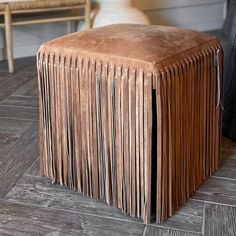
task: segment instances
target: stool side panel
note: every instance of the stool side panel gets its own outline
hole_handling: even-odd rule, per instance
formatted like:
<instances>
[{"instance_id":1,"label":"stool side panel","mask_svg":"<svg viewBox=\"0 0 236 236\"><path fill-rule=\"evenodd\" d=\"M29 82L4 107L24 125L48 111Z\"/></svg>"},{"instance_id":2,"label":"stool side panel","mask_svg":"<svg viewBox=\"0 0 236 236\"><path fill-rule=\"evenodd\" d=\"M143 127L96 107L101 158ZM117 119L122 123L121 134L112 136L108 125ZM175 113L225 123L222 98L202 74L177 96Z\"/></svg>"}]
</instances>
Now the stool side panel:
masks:
<instances>
[{"instance_id":1,"label":"stool side panel","mask_svg":"<svg viewBox=\"0 0 236 236\"><path fill-rule=\"evenodd\" d=\"M66 57L58 57L40 52L38 56L38 73L40 97L40 145L41 175L50 177L54 181L89 196L104 200L109 205L117 206L124 212L134 216L139 215L146 223L150 222L151 210L151 159L152 129L152 103L153 75L125 67L113 66L94 61L87 60L83 58L77 59ZM136 156L136 129L140 132L138 146L140 144L139 161ZM137 191L136 179L140 183ZM136 99L140 102L136 107ZM136 114L137 107L141 109ZM135 165L138 160L139 164Z\"/></svg>"},{"instance_id":2,"label":"stool side panel","mask_svg":"<svg viewBox=\"0 0 236 236\"><path fill-rule=\"evenodd\" d=\"M211 45L206 49L198 52L185 60L177 61L174 65L165 67L156 77L156 84L157 114L157 154L157 193L156 220L158 224L169 217L188 200L201 184L218 169L220 160L221 115L222 116L221 110L217 105L218 96L217 91L218 87L217 80L217 68L214 61L216 51L220 50L219 58L220 64L221 83L222 83L223 59L223 51L220 43ZM218 89L222 89L222 86Z\"/></svg>"}]
</instances>

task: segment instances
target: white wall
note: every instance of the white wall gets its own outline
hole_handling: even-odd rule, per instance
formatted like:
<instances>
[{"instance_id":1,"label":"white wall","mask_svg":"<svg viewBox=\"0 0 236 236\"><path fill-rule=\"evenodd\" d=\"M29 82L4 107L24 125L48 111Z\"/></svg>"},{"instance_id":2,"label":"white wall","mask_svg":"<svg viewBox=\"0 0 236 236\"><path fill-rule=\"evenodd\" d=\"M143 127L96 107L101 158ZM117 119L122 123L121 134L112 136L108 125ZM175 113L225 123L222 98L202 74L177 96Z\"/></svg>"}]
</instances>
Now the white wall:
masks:
<instances>
[{"instance_id":1,"label":"white wall","mask_svg":"<svg viewBox=\"0 0 236 236\"><path fill-rule=\"evenodd\" d=\"M226 14L227 0L133 0L135 6L144 11L149 18L153 24L168 25L178 26L203 31L218 29L222 27Z\"/></svg>"},{"instance_id":2,"label":"white wall","mask_svg":"<svg viewBox=\"0 0 236 236\"><path fill-rule=\"evenodd\" d=\"M66 23L49 23L47 24L39 24L28 26L20 26L14 27L13 33L14 45L14 54L15 58L35 55L39 47L42 43L59 36L63 35L67 33L67 30ZM4 44L4 42L3 31L2 31L0 36L0 49L2 49ZM0 50L0 58L2 58L2 51L4 50Z\"/></svg>"},{"instance_id":3,"label":"white wall","mask_svg":"<svg viewBox=\"0 0 236 236\"><path fill-rule=\"evenodd\" d=\"M173 25L200 30L200 31L216 29L222 27L226 12L226 0L133 0L135 6L144 11L146 15L150 18L152 24L169 25ZM49 24L45 24L15 27L14 30L14 42L15 58L35 55L40 45L44 42L67 33L66 23L51 23ZM0 60L2 57L2 50L4 43L3 36L3 32L0 32Z\"/></svg>"}]
</instances>

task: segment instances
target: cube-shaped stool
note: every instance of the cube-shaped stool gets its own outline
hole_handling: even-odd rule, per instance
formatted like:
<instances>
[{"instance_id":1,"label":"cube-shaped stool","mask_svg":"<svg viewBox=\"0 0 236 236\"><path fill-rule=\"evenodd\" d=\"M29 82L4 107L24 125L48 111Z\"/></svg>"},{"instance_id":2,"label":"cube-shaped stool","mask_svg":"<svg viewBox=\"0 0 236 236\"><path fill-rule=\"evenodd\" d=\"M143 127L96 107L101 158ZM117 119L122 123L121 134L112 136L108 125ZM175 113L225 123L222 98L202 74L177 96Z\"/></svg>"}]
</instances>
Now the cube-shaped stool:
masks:
<instances>
[{"instance_id":1,"label":"cube-shaped stool","mask_svg":"<svg viewBox=\"0 0 236 236\"><path fill-rule=\"evenodd\" d=\"M163 221L186 202L203 181L215 171L219 164L220 131L221 123L222 48L215 37L190 30L171 27L121 24L99 28L62 37L44 44L40 49L38 55L38 72L40 96L40 167L42 175L50 177L54 181L97 199L102 199L108 204L121 209L126 213L143 219L145 223L149 223L151 215L155 215L157 223Z\"/></svg>"}]
</instances>

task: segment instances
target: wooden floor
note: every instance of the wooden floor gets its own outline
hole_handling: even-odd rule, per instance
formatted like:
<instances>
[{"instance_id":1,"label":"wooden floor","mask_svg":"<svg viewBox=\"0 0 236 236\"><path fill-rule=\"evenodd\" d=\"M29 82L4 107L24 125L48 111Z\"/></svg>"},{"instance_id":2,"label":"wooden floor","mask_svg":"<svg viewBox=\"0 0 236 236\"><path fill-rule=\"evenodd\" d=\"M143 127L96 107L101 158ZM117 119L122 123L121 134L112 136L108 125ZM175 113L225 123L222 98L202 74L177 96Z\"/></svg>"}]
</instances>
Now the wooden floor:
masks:
<instances>
[{"instance_id":1,"label":"wooden floor","mask_svg":"<svg viewBox=\"0 0 236 236\"><path fill-rule=\"evenodd\" d=\"M159 235L194 236L200 235L213 236L219 236L236 235L236 144L223 138L222 155L225 160L221 169L212 177L205 182L188 203L171 218L161 224L143 225L141 221L122 214L119 210L109 207L101 201L92 200L66 188L51 184L50 179L39 177L38 150L38 100L36 71L34 58L16 60L16 73L8 75L6 63L0 62L0 235L15 235L19 236L32 235L46 235L50 236L73 235L93 235L97 236L126 235L132 235L155 236Z\"/></svg>"}]
</instances>

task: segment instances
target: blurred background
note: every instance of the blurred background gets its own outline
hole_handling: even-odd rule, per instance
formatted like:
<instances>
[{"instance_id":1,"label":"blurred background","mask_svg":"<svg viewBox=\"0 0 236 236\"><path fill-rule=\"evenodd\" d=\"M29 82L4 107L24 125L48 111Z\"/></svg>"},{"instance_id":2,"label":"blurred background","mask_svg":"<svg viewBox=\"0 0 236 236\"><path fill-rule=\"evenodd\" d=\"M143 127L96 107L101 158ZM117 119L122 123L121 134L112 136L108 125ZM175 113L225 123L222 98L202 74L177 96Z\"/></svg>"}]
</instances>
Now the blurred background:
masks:
<instances>
[{"instance_id":1,"label":"blurred background","mask_svg":"<svg viewBox=\"0 0 236 236\"><path fill-rule=\"evenodd\" d=\"M145 14L149 19L151 24L168 25L178 26L203 31L215 30L222 28L227 12L227 0L144 0L133 0L132 4ZM14 27L13 32L14 58L20 58L34 55L42 43L56 37L63 35L67 33L67 23L65 22L55 23L38 24L26 26L20 26ZM0 27L0 60L3 59L4 53L4 31ZM92 17L95 17L99 10L99 2L92 1ZM122 11L115 10L115 12L122 20ZM81 26L77 27L77 22L74 22L74 30L82 28ZM108 5L106 2L102 5Z\"/></svg>"}]
</instances>

